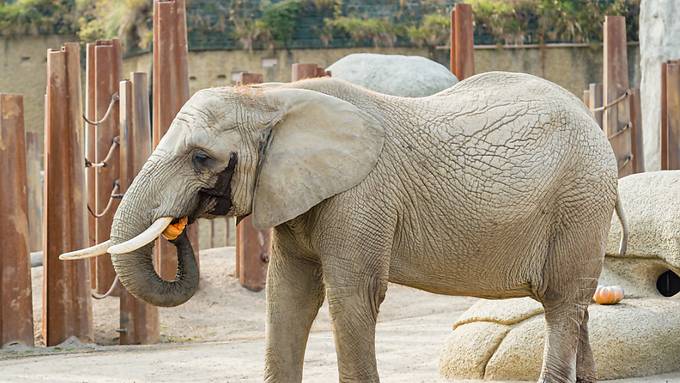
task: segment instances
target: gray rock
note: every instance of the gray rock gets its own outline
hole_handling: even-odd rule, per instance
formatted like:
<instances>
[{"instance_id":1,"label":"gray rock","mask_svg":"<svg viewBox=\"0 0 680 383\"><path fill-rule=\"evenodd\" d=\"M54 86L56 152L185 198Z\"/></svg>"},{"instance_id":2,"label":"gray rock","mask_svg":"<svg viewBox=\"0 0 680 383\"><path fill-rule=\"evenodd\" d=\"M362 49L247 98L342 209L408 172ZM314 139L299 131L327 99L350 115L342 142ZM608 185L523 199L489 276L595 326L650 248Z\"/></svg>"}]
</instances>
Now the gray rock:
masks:
<instances>
[{"instance_id":1,"label":"gray rock","mask_svg":"<svg viewBox=\"0 0 680 383\"><path fill-rule=\"evenodd\" d=\"M325 69L331 72L333 78L338 78L380 93L397 96L408 97L420 97L429 96L452 86L458 82L457 78L443 65L423 57L413 56L370 54L349 54Z\"/></svg>"}]
</instances>

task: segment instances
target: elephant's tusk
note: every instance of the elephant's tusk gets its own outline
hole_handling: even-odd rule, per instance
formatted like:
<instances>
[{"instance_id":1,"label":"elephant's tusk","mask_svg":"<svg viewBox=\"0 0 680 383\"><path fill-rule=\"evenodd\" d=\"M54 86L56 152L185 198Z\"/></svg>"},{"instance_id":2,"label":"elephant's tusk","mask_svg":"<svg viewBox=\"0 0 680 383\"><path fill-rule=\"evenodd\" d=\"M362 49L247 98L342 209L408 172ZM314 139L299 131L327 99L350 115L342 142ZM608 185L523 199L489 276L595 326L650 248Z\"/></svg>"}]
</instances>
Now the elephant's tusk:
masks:
<instances>
[{"instance_id":1,"label":"elephant's tusk","mask_svg":"<svg viewBox=\"0 0 680 383\"><path fill-rule=\"evenodd\" d=\"M142 247L153 241L160 236L166 228L170 225L174 218L172 217L162 217L157 220L143 232L135 237L125 242L109 247L107 251L111 254L124 254L129 253Z\"/></svg>"},{"instance_id":2,"label":"elephant's tusk","mask_svg":"<svg viewBox=\"0 0 680 383\"><path fill-rule=\"evenodd\" d=\"M76 260L94 257L102 255L107 253L107 250L111 244L110 240L106 241L91 247L70 252L62 254L59 257L60 260Z\"/></svg>"}]
</instances>

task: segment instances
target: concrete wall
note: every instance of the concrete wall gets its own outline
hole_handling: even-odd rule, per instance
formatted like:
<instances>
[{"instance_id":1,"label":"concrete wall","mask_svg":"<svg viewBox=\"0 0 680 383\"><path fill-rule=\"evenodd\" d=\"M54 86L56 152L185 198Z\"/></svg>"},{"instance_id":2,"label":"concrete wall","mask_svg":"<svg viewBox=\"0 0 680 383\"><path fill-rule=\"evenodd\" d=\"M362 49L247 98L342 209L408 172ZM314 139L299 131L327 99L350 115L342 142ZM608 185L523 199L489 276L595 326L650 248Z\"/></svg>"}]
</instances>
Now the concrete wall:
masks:
<instances>
[{"instance_id":1,"label":"concrete wall","mask_svg":"<svg viewBox=\"0 0 680 383\"><path fill-rule=\"evenodd\" d=\"M348 54L362 52L429 56L427 49L413 48L354 48L352 49L303 49L285 52L256 51L252 53L241 51L217 51L191 52L189 58L190 84L192 92L203 88L230 85L234 76L243 71L263 73L266 81L290 81L290 67L294 62L313 63L326 67ZM601 82L603 61L601 45L585 46L559 46L535 47L476 47L475 52L475 65L477 73L492 71L509 71L529 73L545 78L564 87L580 97L590 82ZM631 84L640 84L639 51L637 44L629 45L629 67ZM126 58L124 67L126 71L149 71L151 56L147 54ZM448 67L448 50L436 50L432 58Z\"/></svg>"}]
</instances>

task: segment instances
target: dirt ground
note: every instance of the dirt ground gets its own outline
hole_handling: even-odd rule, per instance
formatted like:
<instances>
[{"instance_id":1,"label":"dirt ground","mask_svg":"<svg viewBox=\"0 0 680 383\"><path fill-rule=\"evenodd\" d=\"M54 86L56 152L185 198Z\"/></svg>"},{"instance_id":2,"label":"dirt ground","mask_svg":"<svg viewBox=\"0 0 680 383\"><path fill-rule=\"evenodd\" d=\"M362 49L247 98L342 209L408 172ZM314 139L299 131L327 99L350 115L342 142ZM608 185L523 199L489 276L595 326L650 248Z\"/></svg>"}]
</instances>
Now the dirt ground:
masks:
<instances>
[{"instance_id":1,"label":"dirt ground","mask_svg":"<svg viewBox=\"0 0 680 383\"><path fill-rule=\"evenodd\" d=\"M241 288L233 276L234 266L234 248L222 248L201 251L201 288L190 301L179 307L160 310L162 344L147 346L117 346L118 299L112 298L94 302L95 335L98 346L67 342L61 347L7 350L0 352L0 382L261 382L264 354L264 320L265 298L263 292L254 293ZM396 285L390 285L385 302L382 306L377 329L377 356L382 382L443 382L438 373L438 355L455 319L474 302L474 298L440 296ZM304 382L337 382L337 368L327 306L324 304L314 325L307 349L304 374ZM42 268L33 268L35 320L36 329L40 329L40 288ZM651 383L680 382L680 373L656 377L619 381L629 383Z\"/></svg>"}]
</instances>

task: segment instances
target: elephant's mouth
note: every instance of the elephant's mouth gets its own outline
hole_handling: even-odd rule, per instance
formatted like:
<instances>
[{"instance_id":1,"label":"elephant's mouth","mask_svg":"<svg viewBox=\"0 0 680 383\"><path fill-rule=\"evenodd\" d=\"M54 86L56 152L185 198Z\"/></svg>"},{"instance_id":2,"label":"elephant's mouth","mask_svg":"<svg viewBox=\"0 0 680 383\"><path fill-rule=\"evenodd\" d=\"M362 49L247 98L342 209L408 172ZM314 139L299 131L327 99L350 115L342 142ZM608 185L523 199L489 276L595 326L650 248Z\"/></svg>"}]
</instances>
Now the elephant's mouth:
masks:
<instances>
[{"instance_id":1,"label":"elephant's mouth","mask_svg":"<svg viewBox=\"0 0 680 383\"><path fill-rule=\"evenodd\" d=\"M232 153L227 166L223 171L219 173L217 180L214 187L209 189L201 189L199 192L199 200L198 207L194 213L189 218L190 224L199 217L206 215L211 216L223 216L228 214L232 211L231 181L238 161L236 153Z\"/></svg>"}]
</instances>

